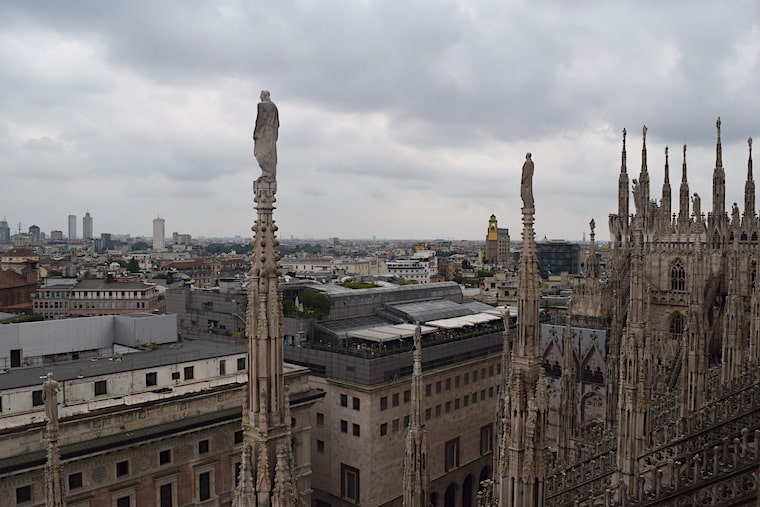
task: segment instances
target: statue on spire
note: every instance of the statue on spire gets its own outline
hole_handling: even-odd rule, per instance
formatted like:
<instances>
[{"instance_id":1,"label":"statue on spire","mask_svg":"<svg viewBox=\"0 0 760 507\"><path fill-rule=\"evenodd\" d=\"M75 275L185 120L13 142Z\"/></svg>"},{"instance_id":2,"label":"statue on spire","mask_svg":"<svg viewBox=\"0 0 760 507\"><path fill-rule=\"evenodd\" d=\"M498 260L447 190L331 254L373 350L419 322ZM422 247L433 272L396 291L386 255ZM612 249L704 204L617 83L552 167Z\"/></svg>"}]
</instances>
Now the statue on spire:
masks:
<instances>
[{"instance_id":1,"label":"statue on spire","mask_svg":"<svg viewBox=\"0 0 760 507\"><path fill-rule=\"evenodd\" d=\"M534 209L534 202L532 185L532 181L534 170L534 164L531 157L532 157L531 153L526 153L526 160L522 167L521 186L521 196L523 203L523 209Z\"/></svg>"},{"instance_id":2,"label":"statue on spire","mask_svg":"<svg viewBox=\"0 0 760 507\"><path fill-rule=\"evenodd\" d=\"M257 115L253 132L254 148L254 155L262 171L261 178L274 182L276 178L277 152L276 143L278 139L279 117L277 106L270 100L270 92L266 90L261 90L260 101L257 108Z\"/></svg>"}]
</instances>

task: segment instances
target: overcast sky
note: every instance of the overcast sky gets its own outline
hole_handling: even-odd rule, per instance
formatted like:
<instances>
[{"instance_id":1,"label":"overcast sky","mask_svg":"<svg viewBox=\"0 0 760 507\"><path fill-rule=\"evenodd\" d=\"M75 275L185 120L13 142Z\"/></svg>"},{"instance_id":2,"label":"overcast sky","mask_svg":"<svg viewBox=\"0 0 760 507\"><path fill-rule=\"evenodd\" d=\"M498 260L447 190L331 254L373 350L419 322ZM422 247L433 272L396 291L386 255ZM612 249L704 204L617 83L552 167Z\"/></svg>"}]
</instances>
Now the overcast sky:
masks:
<instances>
[{"instance_id":1,"label":"overcast sky","mask_svg":"<svg viewBox=\"0 0 760 507\"><path fill-rule=\"evenodd\" d=\"M670 145L671 178L676 209L683 143L688 143L689 182L709 210L717 117L721 116L728 203L743 202L749 136L760 136L760 1L657 1L345 0L53 2L0 1L0 217L5 216L14 230L36 224L45 232L67 229L67 215L76 214L81 236L81 217L90 210L95 231L149 236L156 215L166 219L166 230L201 236L249 236L254 219L251 183L261 173L252 155L252 130L260 89L269 89L280 114L277 210L274 215L282 238L426 238L483 239L492 212L515 240L521 237L519 179L525 152L532 151L535 164L536 233L540 237L580 239L594 217L599 239L608 239L607 214L615 211L622 128L628 128L629 173L636 177L641 163L641 126L646 124L653 198L661 195L665 145Z\"/></svg>"}]
</instances>

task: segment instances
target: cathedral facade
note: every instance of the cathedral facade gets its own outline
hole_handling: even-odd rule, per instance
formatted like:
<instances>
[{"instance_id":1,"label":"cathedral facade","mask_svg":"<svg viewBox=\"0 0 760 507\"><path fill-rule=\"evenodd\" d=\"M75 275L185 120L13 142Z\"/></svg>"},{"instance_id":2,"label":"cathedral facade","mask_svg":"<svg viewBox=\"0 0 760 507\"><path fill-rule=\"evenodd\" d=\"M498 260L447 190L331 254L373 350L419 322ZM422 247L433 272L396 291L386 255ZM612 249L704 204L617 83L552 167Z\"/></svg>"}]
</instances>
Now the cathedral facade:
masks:
<instances>
[{"instance_id":1,"label":"cathedral facade","mask_svg":"<svg viewBox=\"0 0 760 507\"><path fill-rule=\"evenodd\" d=\"M625 130L618 184L618 211L610 215L611 249L609 279L601 282L593 267L573 295L567 322L596 323L606 331L606 404L604 424L590 429L578 426L578 403L564 403L560 408L557 449L547 482L546 505L756 505L760 459L760 298L756 288L760 225L755 209L755 187L752 164L752 139L749 143L743 210L735 203L726 211L726 178L722 160L721 123L718 118L715 162L710 209L702 210L700 195L689 190L686 150L683 146L680 184L675 203L671 193L669 152L666 147L661 196L652 196L647 159L646 126L642 136L641 165L638 177L629 180ZM561 382L561 400L576 400L579 395L575 382ZM563 375L575 375L572 361L567 361Z\"/></svg>"}]
</instances>

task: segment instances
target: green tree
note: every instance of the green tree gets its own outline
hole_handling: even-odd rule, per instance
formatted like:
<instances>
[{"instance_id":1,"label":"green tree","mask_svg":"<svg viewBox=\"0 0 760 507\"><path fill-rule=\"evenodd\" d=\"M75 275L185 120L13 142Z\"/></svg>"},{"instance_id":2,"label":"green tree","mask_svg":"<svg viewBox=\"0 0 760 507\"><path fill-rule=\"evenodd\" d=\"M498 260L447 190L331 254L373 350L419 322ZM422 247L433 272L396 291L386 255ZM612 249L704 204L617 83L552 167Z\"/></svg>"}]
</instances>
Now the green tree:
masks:
<instances>
[{"instance_id":1,"label":"green tree","mask_svg":"<svg viewBox=\"0 0 760 507\"><path fill-rule=\"evenodd\" d=\"M304 306L304 316L312 318L316 318L320 319L325 317L329 314L331 303L329 296L310 288L306 288L299 292L299 302Z\"/></svg>"},{"instance_id":2,"label":"green tree","mask_svg":"<svg viewBox=\"0 0 760 507\"><path fill-rule=\"evenodd\" d=\"M126 268L129 273L138 273L140 270L139 261L134 257L128 260Z\"/></svg>"}]
</instances>

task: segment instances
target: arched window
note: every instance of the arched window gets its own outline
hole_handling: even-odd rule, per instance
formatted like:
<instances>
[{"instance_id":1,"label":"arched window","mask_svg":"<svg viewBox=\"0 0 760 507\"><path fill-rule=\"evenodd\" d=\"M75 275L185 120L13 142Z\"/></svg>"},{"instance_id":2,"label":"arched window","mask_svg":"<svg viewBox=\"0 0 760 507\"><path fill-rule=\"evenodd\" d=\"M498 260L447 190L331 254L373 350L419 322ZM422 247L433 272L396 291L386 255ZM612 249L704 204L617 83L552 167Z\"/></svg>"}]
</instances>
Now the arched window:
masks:
<instances>
[{"instance_id":1,"label":"arched window","mask_svg":"<svg viewBox=\"0 0 760 507\"><path fill-rule=\"evenodd\" d=\"M671 269L671 290L678 291L685 291L685 270L680 260L676 260Z\"/></svg>"},{"instance_id":2,"label":"arched window","mask_svg":"<svg viewBox=\"0 0 760 507\"><path fill-rule=\"evenodd\" d=\"M669 332L671 339L681 339L683 334L684 326L684 321L682 315L677 312L671 316L669 328Z\"/></svg>"}]
</instances>

